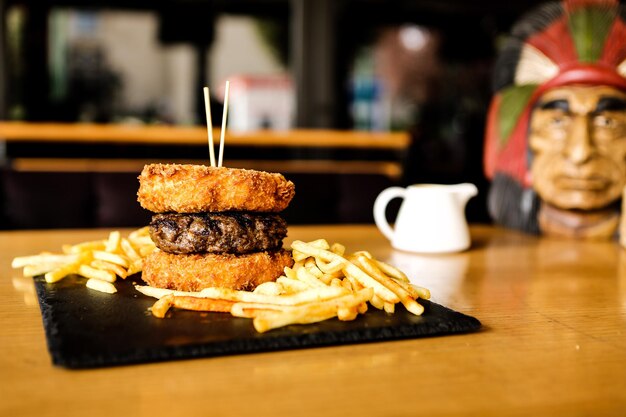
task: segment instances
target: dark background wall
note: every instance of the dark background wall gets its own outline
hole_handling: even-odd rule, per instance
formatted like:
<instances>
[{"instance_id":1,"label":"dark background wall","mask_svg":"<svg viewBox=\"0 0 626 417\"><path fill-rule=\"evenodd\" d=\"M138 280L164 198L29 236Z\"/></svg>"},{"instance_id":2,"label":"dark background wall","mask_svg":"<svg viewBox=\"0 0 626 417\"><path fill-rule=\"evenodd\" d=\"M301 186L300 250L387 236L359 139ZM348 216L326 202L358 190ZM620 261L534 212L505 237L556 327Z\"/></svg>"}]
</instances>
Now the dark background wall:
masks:
<instances>
[{"instance_id":1,"label":"dark background wall","mask_svg":"<svg viewBox=\"0 0 626 417\"><path fill-rule=\"evenodd\" d=\"M292 210L286 214L295 222L371 222L370 209L376 194L387 186L427 182L436 183L474 182L481 192L468 206L468 219L477 222L489 222L485 207L485 196L489 185L482 172L482 146L486 113L491 94L491 69L501 40L518 17L540 2L536 1L458 0L282 0L276 0L70 1L29 1L5 0L0 2L0 107L0 119L8 120L16 116L9 111L13 102L20 100L25 108L21 119L28 121L77 121L70 100L63 106L51 99L48 52L49 12L54 8L148 10L159 14L159 41L164 44L181 43L192 45L197 52L199 69L194 85L198 93L196 111L200 116L205 112L200 94L201 86L206 85L209 64L205 51L212 46L215 20L224 14L253 16L271 23L267 37L289 70L296 84L296 126L306 128L354 129L358 127L351 109L355 99L351 85L355 62L363 48L376 45L384 31L407 24L419 25L436 36L435 70L421 83L426 86L418 96L409 96L419 110L400 128L410 132L413 142L402 159L404 170L403 178L295 175L299 191ZM4 147L3 200L5 210L4 227L73 227L94 225L111 226L134 225L145 221L146 214L121 202L133 201L137 175L91 173L84 175L65 173L50 175L12 172L10 165L10 156ZM6 14L13 7L22 7L26 16L21 32L22 56L9 56L7 47ZM97 100L104 105L99 122L109 122L106 109L107 93L111 80L103 72L73 100ZM128 157L122 146L113 157ZM214 120L220 121L221 112L216 110ZM286 153L286 159L302 156Z\"/></svg>"}]
</instances>

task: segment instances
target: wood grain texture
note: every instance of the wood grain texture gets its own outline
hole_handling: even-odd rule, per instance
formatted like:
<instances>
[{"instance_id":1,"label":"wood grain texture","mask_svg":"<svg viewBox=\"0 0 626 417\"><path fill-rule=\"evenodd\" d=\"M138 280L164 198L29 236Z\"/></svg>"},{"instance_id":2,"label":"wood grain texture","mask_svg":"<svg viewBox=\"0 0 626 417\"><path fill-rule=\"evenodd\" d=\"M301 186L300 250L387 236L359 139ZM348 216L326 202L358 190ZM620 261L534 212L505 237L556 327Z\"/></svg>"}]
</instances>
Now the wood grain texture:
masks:
<instances>
[{"instance_id":1,"label":"wood grain texture","mask_svg":"<svg viewBox=\"0 0 626 417\"><path fill-rule=\"evenodd\" d=\"M370 174L383 175L396 180L400 179L404 168L399 162L385 161L363 161L311 160L292 160L229 160L228 168L254 169L270 172L279 172L285 174L299 173L314 174ZM81 158L13 158L11 162L11 169L20 172L73 172L136 173L140 172L146 164L157 163L202 164L208 165L207 159L181 160L170 159L166 161L155 159L115 159Z\"/></svg>"},{"instance_id":2,"label":"wood grain texture","mask_svg":"<svg viewBox=\"0 0 626 417\"><path fill-rule=\"evenodd\" d=\"M198 126L183 127L175 126L160 126L72 123L42 123L0 122L0 139L16 142L38 141L51 142L107 143L118 144L130 143L150 145L204 145L208 143L206 127ZM354 148L404 150L410 145L410 137L408 133L400 132L389 133L329 130L300 130L278 131L265 130L250 132L241 132L227 131L225 141L226 146L291 147L328 148ZM219 138L220 132L216 129L213 136Z\"/></svg>"},{"instance_id":3,"label":"wood grain texture","mask_svg":"<svg viewBox=\"0 0 626 417\"><path fill-rule=\"evenodd\" d=\"M623 415L626 408L626 253L615 241L579 241L542 238L485 226L472 226L473 247L464 254L423 256L394 251L373 226L304 226L290 228L288 240L324 238L345 244L349 251L364 249L404 270L415 282L431 289L433 301L479 318L486 329L478 333L402 341L277 352L101 369L75 372L53 367L47 352L40 314L27 282L9 267L13 256L60 250L61 244L107 237L108 230L66 231L25 231L0 233L0 307L0 415L24 416L29 415L97 416L128 415L316 415L336 416L361 415L393 416L434 415L529 416Z\"/></svg>"}]
</instances>

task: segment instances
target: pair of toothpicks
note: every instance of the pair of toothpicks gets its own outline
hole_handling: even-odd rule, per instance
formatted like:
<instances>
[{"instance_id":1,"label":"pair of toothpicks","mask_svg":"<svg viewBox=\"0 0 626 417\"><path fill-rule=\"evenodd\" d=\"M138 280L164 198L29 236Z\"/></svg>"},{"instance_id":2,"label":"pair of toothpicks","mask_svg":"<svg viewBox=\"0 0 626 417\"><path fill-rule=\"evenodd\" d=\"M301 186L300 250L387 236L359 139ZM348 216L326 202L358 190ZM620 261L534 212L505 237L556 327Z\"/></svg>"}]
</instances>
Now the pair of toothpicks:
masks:
<instances>
[{"instance_id":1,"label":"pair of toothpicks","mask_svg":"<svg viewBox=\"0 0 626 417\"><path fill-rule=\"evenodd\" d=\"M210 162L212 167L216 167L215 157L213 135L213 128L211 114L209 88L204 86L204 98L207 123L208 137L208 142L210 157ZM228 107L229 85L229 81L226 81L225 90L224 108L223 110L222 125L220 135L220 143L217 167L222 167L223 158L224 142L226 126Z\"/></svg>"}]
</instances>

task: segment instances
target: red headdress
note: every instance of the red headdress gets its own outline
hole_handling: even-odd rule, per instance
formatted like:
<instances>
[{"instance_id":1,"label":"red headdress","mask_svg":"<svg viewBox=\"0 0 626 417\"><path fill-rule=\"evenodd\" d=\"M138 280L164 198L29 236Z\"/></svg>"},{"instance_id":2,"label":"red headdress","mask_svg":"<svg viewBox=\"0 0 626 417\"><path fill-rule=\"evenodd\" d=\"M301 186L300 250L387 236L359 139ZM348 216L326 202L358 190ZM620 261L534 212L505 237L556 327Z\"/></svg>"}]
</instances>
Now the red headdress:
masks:
<instances>
[{"instance_id":1,"label":"red headdress","mask_svg":"<svg viewBox=\"0 0 626 417\"><path fill-rule=\"evenodd\" d=\"M525 17L513 28L512 35L497 61L494 76L494 87L496 91L490 106L487 121L484 161L486 174L490 179L497 173L503 173L513 178L525 187L529 186L527 137L531 110L543 93L555 87L570 85L606 85L626 90L626 10L615 0L565 0L561 3L548 3Z\"/></svg>"}]
</instances>

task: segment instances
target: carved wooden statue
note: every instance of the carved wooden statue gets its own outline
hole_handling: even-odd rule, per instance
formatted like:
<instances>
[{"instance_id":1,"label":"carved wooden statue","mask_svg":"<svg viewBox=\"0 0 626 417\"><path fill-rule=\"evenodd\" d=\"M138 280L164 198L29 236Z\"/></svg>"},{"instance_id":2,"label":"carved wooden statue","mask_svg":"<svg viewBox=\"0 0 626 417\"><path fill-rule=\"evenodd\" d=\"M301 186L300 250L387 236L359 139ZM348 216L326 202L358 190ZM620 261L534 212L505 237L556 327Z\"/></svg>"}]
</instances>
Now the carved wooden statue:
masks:
<instances>
[{"instance_id":1,"label":"carved wooden statue","mask_svg":"<svg viewBox=\"0 0 626 417\"><path fill-rule=\"evenodd\" d=\"M485 151L485 170L492 183L488 202L490 212L497 223L529 232L585 238L609 238L615 234L619 222L620 202L626 179L626 11L617 1L601 0L566 0L561 3L547 3L521 19L515 27L496 64L494 79L495 94L488 114Z\"/></svg>"}]
</instances>

